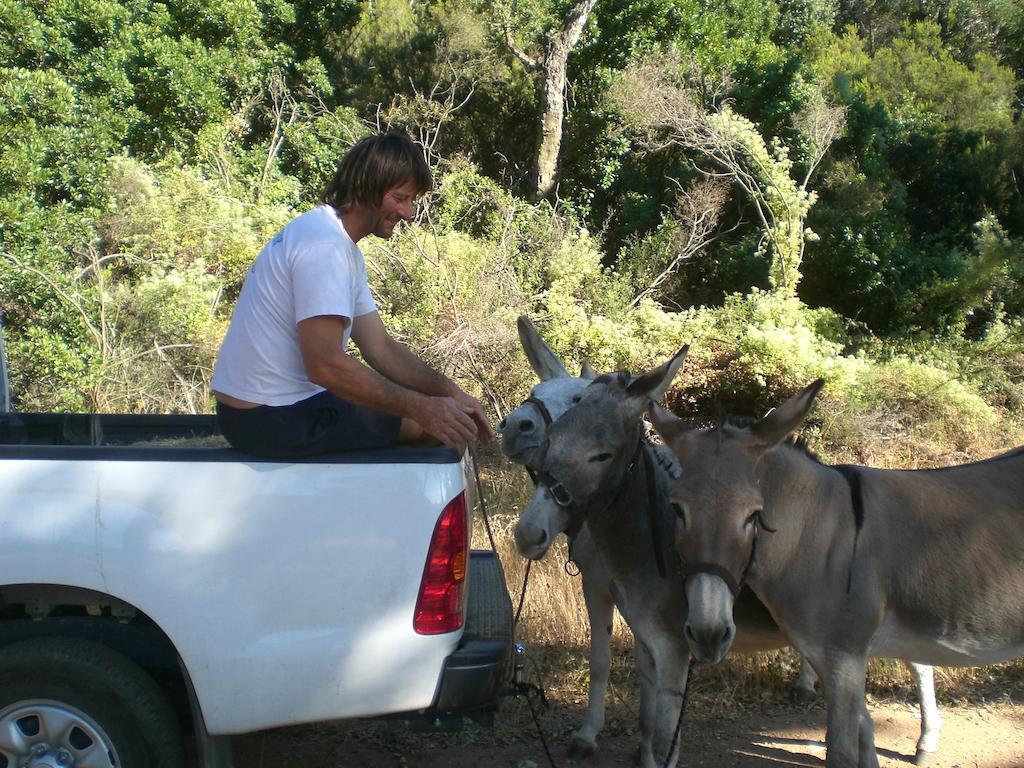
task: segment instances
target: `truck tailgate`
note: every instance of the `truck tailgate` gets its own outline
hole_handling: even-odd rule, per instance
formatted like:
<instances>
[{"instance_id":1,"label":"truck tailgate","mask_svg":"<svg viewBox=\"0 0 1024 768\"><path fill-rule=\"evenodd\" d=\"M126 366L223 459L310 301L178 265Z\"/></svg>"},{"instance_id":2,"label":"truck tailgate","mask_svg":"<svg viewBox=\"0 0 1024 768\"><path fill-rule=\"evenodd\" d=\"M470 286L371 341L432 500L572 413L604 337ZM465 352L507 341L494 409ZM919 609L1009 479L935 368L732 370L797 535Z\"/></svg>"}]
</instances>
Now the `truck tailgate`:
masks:
<instances>
[{"instance_id":1,"label":"truck tailgate","mask_svg":"<svg viewBox=\"0 0 1024 768\"><path fill-rule=\"evenodd\" d=\"M513 629L511 603L501 565L495 554L486 550L475 550L471 552L469 596L467 601L465 630L459 646L447 659L439 687L435 707L438 712L464 711L493 706L499 693L510 681L513 645Z\"/></svg>"}]
</instances>

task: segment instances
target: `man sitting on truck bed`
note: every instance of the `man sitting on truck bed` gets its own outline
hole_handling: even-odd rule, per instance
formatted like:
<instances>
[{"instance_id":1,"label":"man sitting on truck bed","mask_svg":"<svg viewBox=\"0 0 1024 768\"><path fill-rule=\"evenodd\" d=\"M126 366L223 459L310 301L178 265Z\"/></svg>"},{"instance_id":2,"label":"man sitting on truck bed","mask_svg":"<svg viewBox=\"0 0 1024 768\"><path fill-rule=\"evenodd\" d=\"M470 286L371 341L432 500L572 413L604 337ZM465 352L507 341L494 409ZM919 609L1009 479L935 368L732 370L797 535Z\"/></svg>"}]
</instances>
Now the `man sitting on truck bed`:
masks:
<instances>
[{"instance_id":1,"label":"man sitting on truck bed","mask_svg":"<svg viewBox=\"0 0 1024 768\"><path fill-rule=\"evenodd\" d=\"M416 146L404 135L389 133L363 138L344 155L333 179L322 194L323 204L289 222L261 251L249 272L219 353L212 382L220 427L228 441L239 450L268 458L294 458L333 451L385 447L430 436L448 445L495 437L480 403L392 338L383 325L370 292L364 258L356 243L370 234L389 239L399 223L412 219L415 199L433 187L430 170ZM349 338L359 347L367 367L347 353Z\"/></svg>"}]
</instances>

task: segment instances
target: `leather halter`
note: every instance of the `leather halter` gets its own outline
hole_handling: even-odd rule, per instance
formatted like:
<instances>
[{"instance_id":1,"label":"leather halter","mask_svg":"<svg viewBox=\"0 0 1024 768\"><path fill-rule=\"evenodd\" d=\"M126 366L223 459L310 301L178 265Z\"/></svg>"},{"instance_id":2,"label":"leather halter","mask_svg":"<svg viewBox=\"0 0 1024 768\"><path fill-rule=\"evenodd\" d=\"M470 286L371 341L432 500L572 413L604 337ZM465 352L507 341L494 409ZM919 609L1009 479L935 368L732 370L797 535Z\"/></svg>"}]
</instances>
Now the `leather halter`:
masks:
<instances>
[{"instance_id":1,"label":"leather halter","mask_svg":"<svg viewBox=\"0 0 1024 768\"><path fill-rule=\"evenodd\" d=\"M523 404L529 403L536 407L540 413L545 425L545 442L547 430L549 430L553 422L550 412L547 407L542 401L531 394L530 396L525 399ZM527 465L526 469L535 487L538 483L538 472L531 467Z\"/></svg>"},{"instance_id":2,"label":"leather halter","mask_svg":"<svg viewBox=\"0 0 1024 768\"><path fill-rule=\"evenodd\" d=\"M753 524L753 540L751 546L750 556L739 578L735 577L731 571L718 563L702 561L693 563L682 562L683 576L684 582L691 575L702 573L716 576L724 581L735 599L738 596L755 561L759 531L761 527L767 532L774 534L775 530L764 524L761 514L757 513L754 517Z\"/></svg>"},{"instance_id":3,"label":"leather halter","mask_svg":"<svg viewBox=\"0 0 1024 768\"><path fill-rule=\"evenodd\" d=\"M529 403L535 406L540 412L546 428L550 428L553 421L546 405L539 399L531 395L524 400L524 404Z\"/></svg>"},{"instance_id":4,"label":"leather halter","mask_svg":"<svg viewBox=\"0 0 1024 768\"><path fill-rule=\"evenodd\" d=\"M602 508L602 512L610 507L625 490L629 477L636 462L636 453L641 453L644 462L649 499L648 508L653 546L660 578L665 578L667 571L656 527L656 511L659 503L653 465L647 451L643 449L643 439L642 434L638 439L636 451L621 485L607 505ZM558 505L568 509L570 517L570 526L565 532L570 542L570 560L572 540L578 533L583 524L582 515L568 490L548 473L542 470L538 472L527 465L527 471L535 486L543 482ZM544 402L532 394L523 401L534 405L541 414L546 430L549 430L553 422L550 412Z\"/></svg>"},{"instance_id":5,"label":"leather halter","mask_svg":"<svg viewBox=\"0 0 1024 768\"><path fill-rule=\"evenodd\" d=\"M584 499L583 503L578 503L569 490L556 478L547 471L542 469L537 474L537 481L545 486L556 504L566 510L571 522L565 533L569 536L575 536L583 525L585 514L582 508L594 497ZM602 513L612 506L620 497L628 486L630 477L636 464L637 455L642 453L642 439L638 439L632 459L623 476L622 480L612 498L602 506L598 513Z\"/></svg>"}]
</instances>

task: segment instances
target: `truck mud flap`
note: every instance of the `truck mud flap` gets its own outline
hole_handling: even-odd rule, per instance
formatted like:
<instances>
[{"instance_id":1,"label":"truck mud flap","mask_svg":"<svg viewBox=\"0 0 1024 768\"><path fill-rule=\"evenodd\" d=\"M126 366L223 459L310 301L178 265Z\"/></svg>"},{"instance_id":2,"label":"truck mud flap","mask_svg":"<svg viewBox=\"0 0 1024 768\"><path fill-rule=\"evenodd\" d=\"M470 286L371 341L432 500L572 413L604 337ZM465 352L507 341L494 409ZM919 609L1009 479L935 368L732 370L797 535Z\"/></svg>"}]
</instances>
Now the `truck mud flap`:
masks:
<instances>
[{"instance_id":1,"label":"truck mud flap","mask_svg":"<svg viewBox=\"0 0 1024 768\"><path fill-rule=\"evenodd\" d=\"M513 652L513 633L512 608L501 564L494 552L474 549L471 554L465 630L460 645L446 661L434 709L436 713L463 712L495 706L498 695L507 685L511 676Z\"/></svg>"}]
</instances>

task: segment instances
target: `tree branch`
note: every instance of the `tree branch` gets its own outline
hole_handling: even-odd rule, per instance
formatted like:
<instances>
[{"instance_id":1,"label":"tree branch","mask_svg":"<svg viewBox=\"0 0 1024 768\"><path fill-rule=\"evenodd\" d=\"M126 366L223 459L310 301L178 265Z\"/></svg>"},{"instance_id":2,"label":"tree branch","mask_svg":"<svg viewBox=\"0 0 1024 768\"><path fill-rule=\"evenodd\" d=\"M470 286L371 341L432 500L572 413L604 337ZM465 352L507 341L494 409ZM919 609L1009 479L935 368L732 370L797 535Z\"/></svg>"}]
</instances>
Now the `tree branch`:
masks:
<instances>
[{"instance_id":1,"label":"tree branch","mask_svg":"<svg viewBox=\"0 0 1024 768\"><path fill-rule=\"evenodd\" d=\"M542 63L536 59L531 57L519 48L516 44L509 27L507 23L503 25L504 39L506 45L516 58L530 71L538 71L542 69Z\"/></svg>"}]
</instances>

